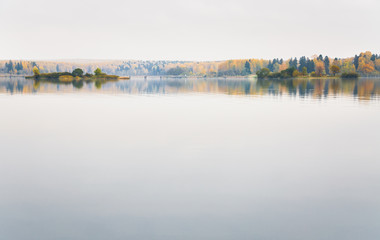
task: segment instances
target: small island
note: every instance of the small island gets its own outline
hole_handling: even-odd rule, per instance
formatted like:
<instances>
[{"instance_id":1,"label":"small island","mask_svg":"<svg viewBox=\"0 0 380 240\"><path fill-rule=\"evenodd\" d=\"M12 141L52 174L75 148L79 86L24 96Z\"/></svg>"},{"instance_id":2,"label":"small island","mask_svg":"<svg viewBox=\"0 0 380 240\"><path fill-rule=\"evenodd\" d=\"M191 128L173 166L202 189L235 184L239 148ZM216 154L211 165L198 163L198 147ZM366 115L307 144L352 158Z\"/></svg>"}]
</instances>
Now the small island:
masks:
<instances>
[{"instance_id":1,"label":"small island","mask_svg":"<svg viewBox=\"0 0 380 240\"><path fill-rule=\"evenodd\" d=\"M41 73L37 67L33 67L33 76L26 76L27 79L41 80L44 81L57 82L70 83L76 81L98 81L102 82L109 81L115 81L121 79L130 79L130 77L122 77L115 75L109 75L105 73L102 72L100 68L97 68L94 72L94 74L88 73L84 74L83 70L79 68L76 68L72 73L68 72Z\"/></svg>"}]
</instances>

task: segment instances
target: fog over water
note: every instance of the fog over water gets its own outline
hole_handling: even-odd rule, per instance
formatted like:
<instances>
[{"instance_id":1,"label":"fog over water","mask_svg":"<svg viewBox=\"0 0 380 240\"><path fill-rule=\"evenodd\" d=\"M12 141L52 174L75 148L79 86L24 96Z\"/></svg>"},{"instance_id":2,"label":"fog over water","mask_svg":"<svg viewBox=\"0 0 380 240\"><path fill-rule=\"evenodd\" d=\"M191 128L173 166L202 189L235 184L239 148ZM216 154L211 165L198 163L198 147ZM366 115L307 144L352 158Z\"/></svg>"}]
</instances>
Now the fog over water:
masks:
<instances>
[{"instance_id":1,"label":"fog over water","mask_svg":"<svg viewBox=\"0 0 380 240\"><path fill-rule=\"evenodd\" d=\"M78 239L190 239L252 239L371 240L380 238L380 188L379 135L380 103L377 79L330 82L309 80L286 82L262 82L246 79L200 79L196 80L172 79L135 80L107 83L97 87L91 84L75 85L61 85L18 78L0 78L0 239L25 240Z\"/></svg>"}]
</instances>

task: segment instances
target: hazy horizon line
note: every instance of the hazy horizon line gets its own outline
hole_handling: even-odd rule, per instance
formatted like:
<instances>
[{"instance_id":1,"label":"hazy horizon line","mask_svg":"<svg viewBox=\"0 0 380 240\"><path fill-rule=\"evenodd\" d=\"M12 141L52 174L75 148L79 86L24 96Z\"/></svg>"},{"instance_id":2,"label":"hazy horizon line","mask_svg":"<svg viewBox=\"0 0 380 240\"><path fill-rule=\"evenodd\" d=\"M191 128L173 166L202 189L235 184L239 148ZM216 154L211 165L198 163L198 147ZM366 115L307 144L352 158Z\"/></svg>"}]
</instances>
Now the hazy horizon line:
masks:
<instances>
[{"instance_id":1,"label":"hazy horizon line","mask_svg":"<svg viewBox=\"0 0 380 240\"><path fill-rule=\"evenodd\" d=\"M0 61L31 61L54 62L98 62L119 61L152 61L157 62L161 61L172 62L220 62L232 60L257 59L264 60L281 59L285 59L285 60L293 58L297 58L305 56L311 59L315 56L324 55L322 56L327 56L331 58L336 58L341 59L350 58L360 54L360 53L369 51L373 54L377 54L375 52L368 50L364 51L361 51L352 55L341 57L331 56L320 53L316 53L309 56L304 55L300 56L286 57L275 57L270 58L254 57L245 58L245 57L240 58L236 58L209 60L198 60L168 59L139 59L117 58L4 58L0 59Z\"/></svg>"}]
</instances>

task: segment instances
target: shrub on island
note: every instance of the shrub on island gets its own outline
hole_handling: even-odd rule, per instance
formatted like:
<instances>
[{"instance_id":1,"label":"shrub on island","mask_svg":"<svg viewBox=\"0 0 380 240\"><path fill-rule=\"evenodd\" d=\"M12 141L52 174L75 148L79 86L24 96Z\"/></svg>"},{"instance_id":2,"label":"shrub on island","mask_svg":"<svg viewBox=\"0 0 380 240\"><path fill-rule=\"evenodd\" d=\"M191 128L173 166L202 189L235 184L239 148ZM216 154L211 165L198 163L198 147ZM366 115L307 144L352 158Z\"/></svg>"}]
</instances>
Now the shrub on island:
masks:
<instances>
[{"instance_id":1,"label":"shrub on island","mask_svg":"<svg viewBox=\"0 0 380 240\"><path fill-rule=\"evenodd\" d=\"M341 75L341 78L359 78L360 75L358 73L354 72L350 72L346 73L342 73Z\"/></svg>"}]
</instances>

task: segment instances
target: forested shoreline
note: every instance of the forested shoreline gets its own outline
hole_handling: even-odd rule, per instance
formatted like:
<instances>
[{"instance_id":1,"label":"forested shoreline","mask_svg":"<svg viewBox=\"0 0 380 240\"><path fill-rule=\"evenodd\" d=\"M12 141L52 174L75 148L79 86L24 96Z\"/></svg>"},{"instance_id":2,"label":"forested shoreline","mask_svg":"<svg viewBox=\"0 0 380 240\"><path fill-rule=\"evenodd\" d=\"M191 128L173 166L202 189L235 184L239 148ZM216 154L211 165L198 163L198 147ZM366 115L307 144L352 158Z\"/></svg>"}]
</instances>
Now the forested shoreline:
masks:
<instances>
[{"instance_id":1,"label":"forested shoreline","mask_svg":"<svg viewBox=\"0 0 380 240\"><path fill-rule=\"evenodd\" d=\"M273 76L280 77L282 72L291 70L291 77L307 76L316 77L353 74L354 73L363 76L380 76L380 55L367 51L349 58L333 58L321 55L316 55L309 57L304 56L287 59L277 58L269 60L261 59L244 59L220 61L197 62L193 61L136 61L132 60L124 61L119 60L117 61L63 61L59 62L53 61L35 61L13 60L0 60L0 75L32 75L34 67L38 68L41 74L59 72L71 72L78 68L82 69L86 72L94 72L97 68L101 68L104 73L112 75L129 76L143 75L160 76L168 75L171 76L190 76L213 77L236 76L247 76L259 74L263 69Z\"/></svg>"}]
</instances>

